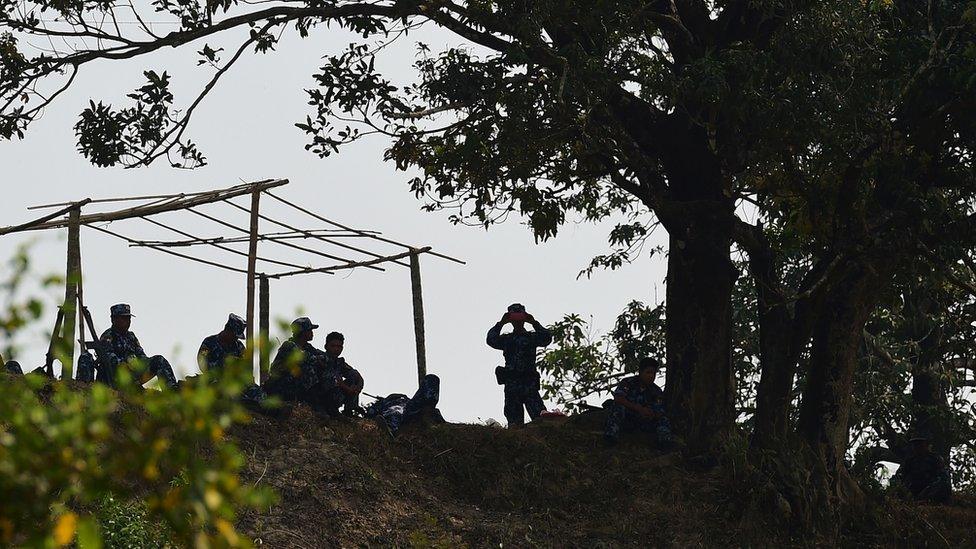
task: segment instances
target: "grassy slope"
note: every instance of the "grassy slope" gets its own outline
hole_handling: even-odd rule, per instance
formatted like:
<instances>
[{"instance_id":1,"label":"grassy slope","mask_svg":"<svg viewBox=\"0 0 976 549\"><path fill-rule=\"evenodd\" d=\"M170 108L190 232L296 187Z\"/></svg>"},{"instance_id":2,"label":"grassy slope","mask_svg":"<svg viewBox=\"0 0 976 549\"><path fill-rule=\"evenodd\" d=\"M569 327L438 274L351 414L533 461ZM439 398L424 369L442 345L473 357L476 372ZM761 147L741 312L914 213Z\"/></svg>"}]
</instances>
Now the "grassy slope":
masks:
<instances>
[{"instance_id":1,"label":"grassy slope","mask_svg":"<svg viewBox=\"0 0 976 549\"><path fill-rule=\"evenodd\" d=\"M541 423L516 431L473 425L449 425L410 429L393 441L368 421L329 423L298 407L287 421L260 417L234 432L248 460L245 481L266 483L278 491L281 501L266 513L245 513L240 527L268 547L385 546L678 546L801 546L818 544L819 540L785 534L770 536L770 525L780 522L775 516L746 504L750 486L728 480L735 475L732 464L702 470L674 455L660 456L633 438L612 449L603 448L599 434L599 417L578 417L562 423ZM971 504L948 507L889 505L876 509L876 524L854 523L843 545L887 545L976 546L976 507Z\"/></svg>"}]
</instances>

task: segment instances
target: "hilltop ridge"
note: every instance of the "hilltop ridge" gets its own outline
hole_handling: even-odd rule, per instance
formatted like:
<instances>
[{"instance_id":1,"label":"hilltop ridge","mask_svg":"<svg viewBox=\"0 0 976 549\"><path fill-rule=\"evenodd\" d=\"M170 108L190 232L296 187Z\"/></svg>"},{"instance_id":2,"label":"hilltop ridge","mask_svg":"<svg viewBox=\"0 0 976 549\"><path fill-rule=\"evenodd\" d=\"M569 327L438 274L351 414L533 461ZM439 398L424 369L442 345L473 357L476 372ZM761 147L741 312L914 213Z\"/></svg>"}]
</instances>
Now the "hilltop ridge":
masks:
<instances>
[{"instance_id":1,"label":"hilltop ridge","mask_svg":"<svg viewBox=\"0 0 976 549\"><path fill-rule=\"evenodd\" d=\"M248 462L242 474L244 482L268 484L278 492L281 500L267 512L245 511L239 527L259 544L270 547L391 546L435 547L480 546L641 546L670 547L766 545L808 546L829 542L825 539L790 532L788 512L762 503L761 489L745 478L735 458L709 467L676 454L660 454L633 437L614 448L605 448L600 437L601 412L592 412L559 421L537 422L517 431L466 423L409 427L394 439L366 420L327 421L298 406L288 419L257 418L232 432ZM976 507L965 496L949 507L888 503L875 507L872 521L854 520L843 526L841 546L884 546L908 544L938 546L976 546Z\"/></svg>"}]
</instances>

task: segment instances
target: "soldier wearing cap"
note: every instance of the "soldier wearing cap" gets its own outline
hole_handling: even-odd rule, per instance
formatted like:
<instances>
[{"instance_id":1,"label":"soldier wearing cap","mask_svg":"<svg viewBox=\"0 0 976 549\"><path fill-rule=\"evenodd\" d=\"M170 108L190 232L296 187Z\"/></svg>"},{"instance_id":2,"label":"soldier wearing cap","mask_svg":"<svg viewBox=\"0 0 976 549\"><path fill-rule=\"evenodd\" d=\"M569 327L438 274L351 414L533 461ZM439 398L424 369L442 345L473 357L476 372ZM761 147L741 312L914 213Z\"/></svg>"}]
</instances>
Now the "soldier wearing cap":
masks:
<instances>
[{"instance_id":1,"label":"soldier wearing cap","mask_svg":"<svg viewBox=\"0 0 976 549\"><path fill-rule=\"evenodd\" d=\"M201 370L213 373L220 371L228 359L239 359L243 357L245 352L245 345L241 340L245 338L246 321L238 315L231 313L222 331L217 334L209 336L203 340L199 349L197 359Z\"/></svg>"},{"instance_id":2,"label":"soldier wearing cap","mask_svg":"<svg viewBox=\"0 0 976 549\"><path fill-rule=\"evenodd\" d=\"M917 434L910 439L911 453L900 466L892 481L892 485L904 488L915 500L945 503L950 499L952 491L949 471L944 460L932 450L929 438L923 434Z\"/></svg>"},{"instance_id":3,"label":"soldier wearing cap","mask_svg":"<svg viewBox=\"0 0 976 549\"><path fill-rule=\"evenodd\" d=\"M291 323L293 336L285 341L276 353L271 365L270 378L265 386L267 394L280 396L284 400L292 401L299 400L311 403L315 402L315 392L313 388L319 383L318 372L324 362L324 352L316 348L311 344L314 329L319 327L306 317L299 317Z\"/></svg>"},{"instance_id":4,"label":"soldier wearing cap","mask_svg":"<svg viewBox=\"0 0 976 549\"><path fill-rule=\"evenodd\" d=\"M535 419L546 409L540 394L540 378L536 365L536 348L548 346L552 341L552 334L528 312L522 304L517 303L510 305L500 321L488 331L486 341L490 347L503 351L506 366L495 370L499 383L504 385L504 413L510 427L524 424L523 406L527 410L531 419ZM506 323L512 323L513 331L507 334L500 333ZM525 329L526 321L534 327L532 332Z\"/></svg>"},{"instance_id":5,"label":"soldier wearing cap","mask_svg":"<svg viewBox=\"0 0 976 549\"><path fill-rule=\"evenodd\" d=\"M110 309L112 326L102 334L99 340L99 364L97 380L115 387L117 371L120 366L125 366L132 370L136 382L141 385L156 377L169 387L174 389L178 384L171 366L165 358L159 355L148 357L134 333L129 330L132 316L129 304L115 304Z\"/></svg>"},{"instance_id":6,"label":"soldier wearing cap","mask_svg":"<svg viewBox=\"0 0 976 549\"><path fill-rule=\"evenodd\" d=\"M663 390L654 383L660 366L659 361L651 357L645 357L639 362L638 375L624 378L613 391L613 399L607 406L608 412L604 435L606 442L611 445L618 441L621 431L637 431L653 434L655 443L661 448L668 448L672 442L670 426L663 404Z\"/></svg>"},{"instance_id":7,"label":"soldier wearing cap","mask_svg":"<svg viewBox=\"0 0 976 549\"><path fill-rule=\"evenodd\" d=\"M337 415L341 406L344 415L351 416L353 412L359 408L359 396L364 387L364 380L361 374L346 362L341 355L344 349L344 335L338 332L331 332L326 336L325 357L319 376L320 401L318 403L328 414Z\"/></svg>"}]
</instances>

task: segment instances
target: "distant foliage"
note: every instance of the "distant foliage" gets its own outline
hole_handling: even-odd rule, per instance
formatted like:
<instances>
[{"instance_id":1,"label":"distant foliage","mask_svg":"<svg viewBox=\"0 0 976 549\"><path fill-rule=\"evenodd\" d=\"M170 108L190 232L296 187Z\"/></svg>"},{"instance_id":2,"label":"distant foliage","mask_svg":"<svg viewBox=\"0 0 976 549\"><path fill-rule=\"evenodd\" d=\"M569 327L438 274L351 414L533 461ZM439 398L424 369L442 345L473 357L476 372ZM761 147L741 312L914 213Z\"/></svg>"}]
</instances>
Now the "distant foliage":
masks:
<instances>
[{"instance_id":1,"label":"distant foliage","mask_svg":"<svg viewBox=\"0 0 976 549\"><path fill-rule=\"evenodd\" d=\"M36 546L63 545L75 540L84 547L101 547L103 521L98 521L98 510L107 498L144 501L148 521L166 526L175 543L200 547L242 547L250 544L234 530L237 509L242 506L263 506L270 501L271 493L239 483L238 472L244 463L242 455L225 434L227 428L248 418L236 399L243 387L244 374L213 385L203 376L186 381L179 391L145 390L132 386L130 380L119 393L100 384L83 389L32 374L22 377L4 376L0 392L0 485L0 544ZM106 542L120 537L145 535L132 530L108 528Z\"/></svg>"},{"instance_id":2,"label":"distant foliage","mask_svg":"<svg viewBox=\"0 0 976 549\"><path fill-rule=\"evenodd\" d=\"M81 547L156 547L162 531L173 545L204 547L247 547L251 543L234 530L238 508L265 506L273 499L270 491L240 484L238 474L245 460L225 432L232 425L249 419L237 398L250 379L245 364L228 364L218 384L204 375L185 380L178 391L145 390L135 385L125 370L119 372L119 391L97 384L54 381L35 373L17 377L0 372L0 546L49 547L76 544ZM43 302L37 299L20 297L21 290L32 278L28 249L24 248L11 260L12 269L0 285L4 305L0 312L0 324L6 341L43 314ZM52 283L53 278L41 279L42 285Z\"/></svg>"},{"instance_id":3,"label":"distant foliage","mask_svg":"<svg viewBox=\"0 0 976 549\"><path fill-rule=\"evenodd\" d=\"M543 388L545 398L555 401L570 410L577 409L589 399L609 392L620 378L635 373L638 361L645 356L651 356L664 361L664 305L650 307L639 301L632 301L617 318L613 330L603 335L595 335L590 324L577 314L570 314L550 327L553 334L553 345L540 351L539 368L544 375Z\"/></svg>"}]
</instances>

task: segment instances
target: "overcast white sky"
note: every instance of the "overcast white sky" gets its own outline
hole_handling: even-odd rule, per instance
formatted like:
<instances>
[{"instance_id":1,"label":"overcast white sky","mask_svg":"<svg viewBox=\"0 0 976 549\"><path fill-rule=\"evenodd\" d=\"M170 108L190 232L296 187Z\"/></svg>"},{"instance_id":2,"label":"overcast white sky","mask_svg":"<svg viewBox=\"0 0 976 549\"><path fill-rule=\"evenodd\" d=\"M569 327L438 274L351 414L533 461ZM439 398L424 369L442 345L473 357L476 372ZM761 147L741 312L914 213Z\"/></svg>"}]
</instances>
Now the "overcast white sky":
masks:
<instances>
[{"instance_id":1,"label":"overcast white sky","mask_svg":"<svg viewBox=\"0 0 976 549\"><path fill-rule=\"evenodd\" d=\"M143 69L167 70L173 75L178 104L185 105L212 69L195 67L200 42L130 62L84 67L74 87L31 128L25 140L0 143L4 198L0 203L1 225L17 224L40 215L26 210L29 205L85 198L199 191L267 178L288 178L291 182L279 194L326 216L356 227L376 229L397 240L424 245L468 261L466 267L427 256L422 263L426 317L428 370L442 377L441 409L450 420L475 421L492 417L502 421L502 388L494 383L493 368L501 362L501 354L485 346L484 335L512 301L520 301L545 324L570 311L592 316L599 332L609 329L618 312L632 299L651 301L664 296L664 258L644 259L617 272L600 272L589 280L575 278L593 255L604 252L610 223L603 226L568 224L557 239L538 246L518 217L490 230L451 226L446 212L425 213L405 185L409 177L381 159L387 141L376 137L346 148L324 161L304 150L304 134L292 125L308 114L305 92L322 56L342 49L352 38L343 32L319 28L305 41L287 35L274 54L243 58L198 109L189 135L209 158L209 166L190 172L159 166L137 170L95 168L76 152L72 127L90 98L114 103L143 82ZM150 354L166 354L181 377L196 371L195 353L202 338L220 330L229 312L245 313L245 277L141 248L129 248L124 242L83 227L82 250L86 300L99 331L108 327L108 307L115 302L130 302L135 316L132 328ZM409 271L392 265L383 274L362 269L338 276L310 275L271 282L272 318L291 320L300 309L322 327L313 343L322 346L326 332L337 329L347 335L345 356L366 378L366 393L412 392L416 381ZM4 236L0 241L0 257L9 257L19 244L34 238L34 267L41 273L65 272L65 235L64 231ZM386 51L387 71L408 79L416 41L423 40L436 49L454 40L448 35L423 29ZM21 339L23 350L18 358L29 369L41 364L59 297L50 295L43 325ZM199 236L230 236L226 230L185 213L159 217ZM155 239L180 238L136 219L112 225L124 234ZM306 228L319 228L323 224L266 202L267 212ZM297 257L268 244L258 252L284 260ZM229 215L246 227L246 215L210 206L205 210ZM206 255L244 265L243 258L200 249ZM264 223L261 230L278 230Z\"/></svg>"}]
</instances>

